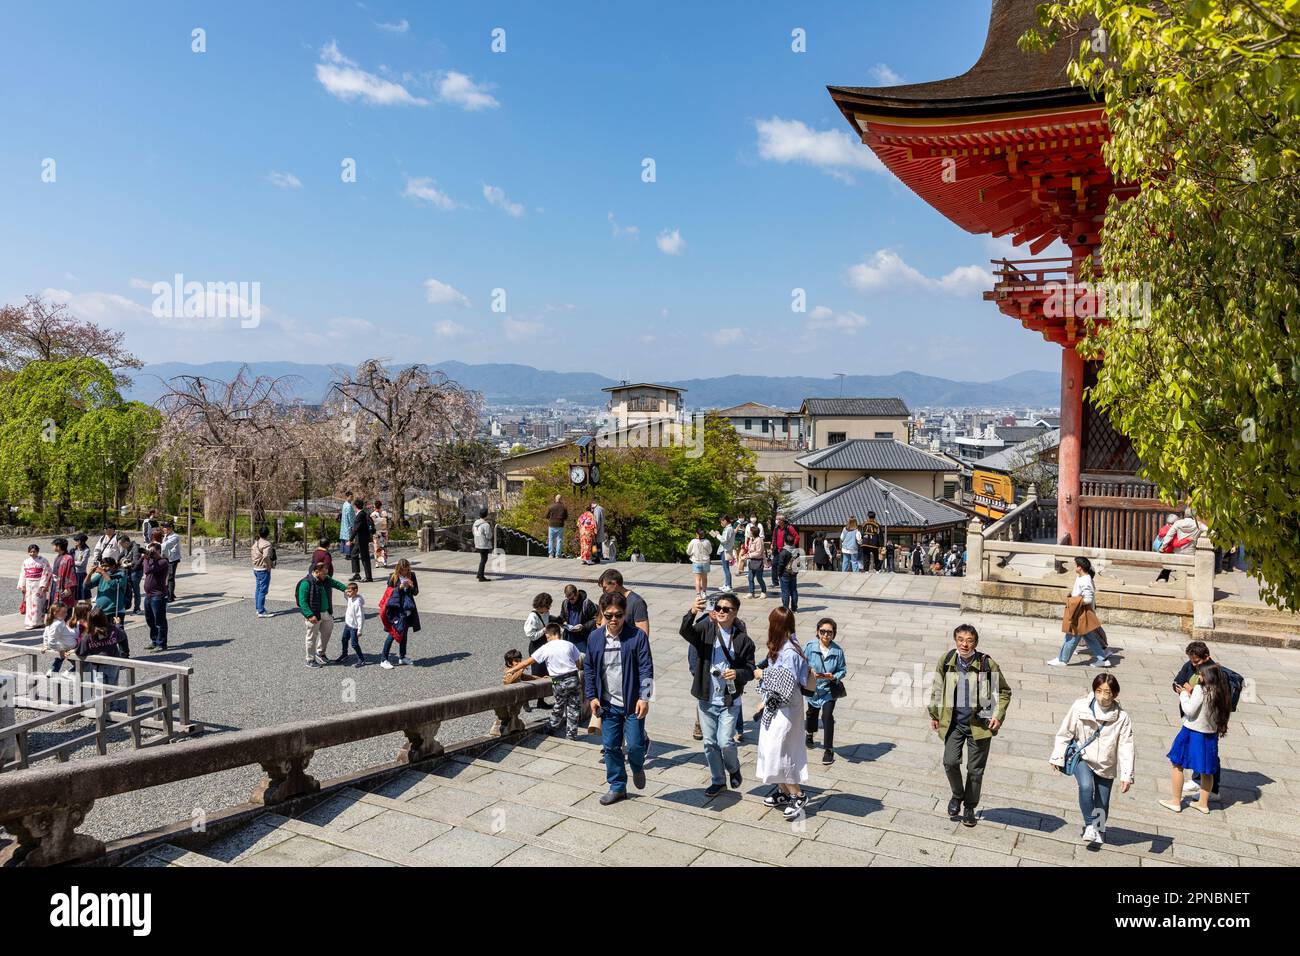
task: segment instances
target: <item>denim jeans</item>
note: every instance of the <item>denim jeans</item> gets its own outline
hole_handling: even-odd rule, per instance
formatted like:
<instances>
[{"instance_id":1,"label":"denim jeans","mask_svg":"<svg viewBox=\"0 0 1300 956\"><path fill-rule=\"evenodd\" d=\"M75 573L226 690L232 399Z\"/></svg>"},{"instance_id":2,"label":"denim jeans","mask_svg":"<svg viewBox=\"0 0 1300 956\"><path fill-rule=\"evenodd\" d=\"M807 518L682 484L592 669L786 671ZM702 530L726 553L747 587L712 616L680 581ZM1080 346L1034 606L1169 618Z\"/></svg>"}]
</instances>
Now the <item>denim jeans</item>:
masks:
<instances>
[{"instance_id":1,"label":"denim jeans","mask_svg":"<svg viewBox=\"0 0 1300 956\"><path fill-rule=\"evenodd\" d=\"M786 576L779 579L782 606L787 608L793 612L798 612L798 578L794 576Z\"/></svg>"},{"instance_id":2,"label":"denim jeans","mask_svg":"<svg viewBox=\"0 0 1300 956\"><path fill-rule=\"evenodd\" d=\"M1081 758L1076 764L1074 776L1078 786L1078 796L1080 808L1085 825L1092 825L1104 832L1108 818L1110 798L1114 780L1098 776Z\"/></svg>"},{"instance_id":3,"label":"denim jeans","mask_svg":"<svg viewBox=\"0 0 1300 956\"><path fill-rule=\"evenodd\" d=\"M1058 659L1064 663L1068 664L1080 640L1084 640L1095 659L1100 660L1106 656L1106 652L1101 646L1097 633L1094 631L1084 635L1066 635Z\"/></svg>"},{"instance_id":4,"label":"denim jeans","mask_svg":"<svg viewBox=\"0 0 1300 956\"><path fill-rule=\"evenodd\" d=\"M611 792L625 792L628 777L624 759L624 741L627 747L627 761L635 773L643 770L646 748L644 721L626 712L624 708L601 704L601 728L605 759L607 779Z\"/></svg>"},{"instance_id":5,"label":"denim jeans","mask_svg":"<svg viewBox=\"0 0 1300 956\"><path fill-rule=\"evenodd\" d=\"M700 728L703 736L704 752L709 767L712 785L723 785L726 781L726 775L739 773L740 767L734 738L736 725L740 717L741 706L738 701L728 708L724 705L697 701Z\"/></svg>"},{"instance_id":6,"label":"denim jeans","mask_svg":"<svg viewBox=\"0 0 1300 956\"><path fill-rule=\"evenodd\" d=\"M395 640L390 632L386 638L382 650L382 659L386 661L389 660L390 651ZM397 640L399 658L406 658L407 641L409 637L409 630L406 635Z\"/></svg>"},{"instance_id":7,"label":"denim jeans","mask_svg":"<svg viewBox=\"0 0 1300 956\"><path fill-rule=\"evenodd\" d=\"M841 572L856 571L861 571L861 564L859 555L856 554L842 553L841 558Z\"/></svg>"},{"instance_id":8,"label":"denim jeans","mask_svg":"<svg viewBox=\"0 0 1300 956\"><path fill-rule=\"evenodd\" d=\"M166 597L165 593L155 595L146 595L144 608L146 621L149 629L149 634L152 645L166 649L168 632Z\"/></svg>"},{"instance_id":9,"label":"denim jeans","mask_svg":"<svg viewBox=\"0 0 1300 956\"><path fill-rule=\"evenodd\" d=\"M560 557L563 543L563 528L558 528L548 527L548 557Z\"/></svg>"},{"instance_id":10,"label":"denim jeans","mask_svg":"<svg viewBox=\"0 0 1300 956\"><path fill-rule=\"evenodd\" d=\"M757 569L750 567L748 570L748 579L749 593L751 597L755 596L755 582L760 586L764 595L767 593L767 589L763 573L761 568Z\"/></svg>"},{"instance_id":11,"label":"denim jeans","mask_svg":"<svg viewBox=\"0 0 1300 956\"><path fill-rule=\"evenodd\" d=\"M732 576L728 556L724 554L721 559L721 564L724 580L724 587L727 591L732 589Z\"/></svg>"},{"instance_id":12,"label":"denim jeans","mask_svg":"<svg viewBox=\"0 0 1300 956\"><path fill-rule=\"evenodd\" d=\"M350 645L353 649L360 660L363 656L359 643L359 636L356 628L349 626L345 624L342 633L342 645L339 660L342 660L347 655Z\"/></svg>"},{"instance_id":13,"label":"denim jeans","mask_svg":"<svg viewBox=\"0 0 1300 956\"><path fill-rule=\"evenodd\" d=\"M269 589L271 574L270 570L254 570L255 582L255 609L258 614L265 613L265 599Z\"/></svg>"},{"instance_id":14,"label":"denim jeans","mask_svg":"<svg viewBox=\"0 0 1300 956\"><path fill-rule=\"evenodd\" d=\"M143 568L138 568L131 571L128 577L131 590L130 594L131 602L130 611L137 612L142 609L141 584L143 573Z\"/></svg>"}]
</instances>

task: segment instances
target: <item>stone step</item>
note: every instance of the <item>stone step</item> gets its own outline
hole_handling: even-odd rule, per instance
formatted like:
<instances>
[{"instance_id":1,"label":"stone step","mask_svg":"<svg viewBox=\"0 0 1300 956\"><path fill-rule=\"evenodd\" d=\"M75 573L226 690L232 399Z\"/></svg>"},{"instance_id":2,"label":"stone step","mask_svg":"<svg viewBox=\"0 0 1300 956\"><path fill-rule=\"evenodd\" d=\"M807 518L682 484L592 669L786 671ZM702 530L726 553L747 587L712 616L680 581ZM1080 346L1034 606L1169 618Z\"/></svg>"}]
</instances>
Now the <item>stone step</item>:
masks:
<instances>
[{"instance_id":1,"label":"stone step","mask_svg":"<svg viewBox=\"0 0 1300 956\"><path fill-rule=\"evenodd\" d=\"M169 844L154 848L134 858L124 865L128 867L225 867L229 864L209 856Z\"/></svg>"},{"instance_id":2,"label":"stone step","mask_svg":"<svg viewBox=\"0 0 1300 956\"><path fill-rule=\"evenodd\" d=\"M1294 632L1300 631L1300 613L1279 609L1265 604L1245 603L1226 600L1214 603L1214 612L1216 620L1221 617L1233 620L1251 620L1286 628Z\"/></svg>"},{"instance_id":3,"label":"stone step","mask_svg":"<svg viewBox=\"0 0 1300 956\"><path fill-rule=\"evenodd\" d=\"M1153 845L1177 843L1231 854L1250 864L1275 856L1257 845L1275 822L1293 828L1294 824L1288 815L1266 814L1238 804L1228 814L1216 807L1207 818L1188 810L1182 815L1172 814L1155 804L1160 793L1153 790L1139 802L1124 805L1117 826L1142 828L1128 832L1131 838ZM985 780L986 819L1009 819L1008 828L1073 844L1078 811L1073 787L1066 782L1051 792ZM855 780L818 780L818 766L813 767L809 791L866 801L881 811L889 808L939 815L944 830L960 830L940 812L949 795L936 759L933 770L922 774L895 766L881 769L888 777L883 787ZM647 765L647 778L654 785L699 787L673 797L679 802L689 794L703 805L704 770L697 743L680 740L674 744L695 755L683 775L681 765L662 771L657 765L660 758L652 756ZM544 739L545 761L569 763L575 771L551 771L552 776L563 774L596 792L604 791L603 772L597 762L567 752L568 745ZM499 770L517 775L534 773L526 765L536 762L531 748L501 749L474 762L481 771ZM767 789L759 786L748 799L763 808L758 796ZM1288 835L1286 829L1271 834L1284 847ZM673 741L657 733L655 750ZM767 825L787 826L783 818L776 816ZM742 765L752 772L752 763L742 756ZM1006 802L1007 809L989 809L999 802ZM890 821L881 820L880 828L890 830ZM909 816L905 833L917 822ZM928 832L932 823L926 822L920 826ZM1229 824L1228 833L1223 830L1225 819Z\"/></svg>"},{"instance_id":4,"label":"stone step","mask_svg":"<svg viewBox=\"0 0 1300 956\"><path fill-rule=\"evenodd\" d=\"M867 852L893 860L936 866L969 858L974 849L999 854L1002 865L1015 865L1015 859L1008 856L1018 836L997 824L967 830L934 809L938 799L933 793L918 804L905 799L905 795L890 794L890 803L860 793L821 789L809 784L814 801L800 829L801 838ZM768 788L762 785L706 803L701 783L682 790L680 781L666 781L653 760L648 764L646 791L630 791L635 798L604 809L594 802L605 788L602 768L561 760L569 766L549 774L565 781L554 786L563 802L594 806L598 814L645 818L656 805L704 819L713 828L726 821L727 831L718 838L735 841L750 827L750 838L769 844L784 838L758 836L754 831L789 833L795 829L779 812L763 806L761 796ZM530 787L525 781L500 779L490 782L477 779L495 772L501 777L528 778L543 768L524 766L518 753L512 758L483 758L466 764L466 787L516 787L522 800L530 796ZM1054 841L1055 859L1041 861L1061 863L1073 860L1077 840L1072 837ZM1027 832L1039 835L1038 820L1026 814ZM783 848L784 855L772 862L794 861L793 850ZM559 757L543 756L541 760L554 763ZM575 798L575 791L588 793L587 798ZM855 822L870 816L870 826ZM733 853L744 852L732 846L725 847Z\"/></svg>"}]
</instances>

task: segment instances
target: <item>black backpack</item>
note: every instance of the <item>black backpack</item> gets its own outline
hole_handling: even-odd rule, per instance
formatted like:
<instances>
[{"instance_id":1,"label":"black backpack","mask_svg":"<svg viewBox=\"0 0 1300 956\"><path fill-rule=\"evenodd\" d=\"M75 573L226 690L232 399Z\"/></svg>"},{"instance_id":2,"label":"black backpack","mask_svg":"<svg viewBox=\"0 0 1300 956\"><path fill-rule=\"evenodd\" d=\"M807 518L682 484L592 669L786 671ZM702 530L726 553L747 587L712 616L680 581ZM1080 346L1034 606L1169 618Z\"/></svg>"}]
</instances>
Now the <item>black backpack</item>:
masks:
<instances>
[{"instance_id":1,"label":"black backpack","mask_svg":"<svg viewBox=\"0 0 1300 956\"><path fill-rule=\"evenodd\" d=\"M1219 665L1221 673L1228 683L1231 693L1231 711L1236 712L1240 697L1244 684L1244 678L1236 672L1222 665Z\"/></svg>"}]
</instances>

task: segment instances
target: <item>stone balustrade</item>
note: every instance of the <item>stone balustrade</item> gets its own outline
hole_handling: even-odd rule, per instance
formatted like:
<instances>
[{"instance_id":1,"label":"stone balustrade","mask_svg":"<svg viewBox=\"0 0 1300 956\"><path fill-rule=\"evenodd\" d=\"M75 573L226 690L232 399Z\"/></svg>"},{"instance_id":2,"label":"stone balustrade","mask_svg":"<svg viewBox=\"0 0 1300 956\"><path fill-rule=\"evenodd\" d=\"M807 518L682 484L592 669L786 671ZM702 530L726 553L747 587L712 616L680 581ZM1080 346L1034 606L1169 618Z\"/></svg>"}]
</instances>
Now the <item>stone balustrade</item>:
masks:
<instances>
[{"instance_id":1,"label":"stone balustrade","mask_svg":"<svg viewBox=\"0 0 1300 956\"><path fill-rule=\"evenodd\" d=\"M399 732L407 738L396 759L400 763L414 763L441 756L443 748L436 738L442 722L491 711L497 717L490 734L500 736L524 729L518 714L525 702L551 695L551 681L543 679L423 701L385 706L332 717L214 735L175 746L153 748L0 775L0 823L16 840L0 850L0 866L60 864L95 858L104 852L104 843L76 831L98 799L255 764L266 772L249 799L254 804L273 805L317 791L321 784L307 772L312 757L318 750Z\"/></svg>"}]
</instances>

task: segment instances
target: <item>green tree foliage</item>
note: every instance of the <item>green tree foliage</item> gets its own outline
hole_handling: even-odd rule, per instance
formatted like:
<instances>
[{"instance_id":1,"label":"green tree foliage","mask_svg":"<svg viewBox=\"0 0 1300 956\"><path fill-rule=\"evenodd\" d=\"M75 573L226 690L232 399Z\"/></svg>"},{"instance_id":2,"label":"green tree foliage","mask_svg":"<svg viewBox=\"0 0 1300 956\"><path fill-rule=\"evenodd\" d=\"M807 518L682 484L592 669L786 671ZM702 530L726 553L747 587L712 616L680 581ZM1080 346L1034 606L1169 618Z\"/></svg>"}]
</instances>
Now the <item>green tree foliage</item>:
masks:
<instances>
[{"instance_id":1,"label":"green tree foliage","mask_svg":"<svg viewBox=\"0 0 1300 956\"><path fill-rule=\"evenodd\" d=\"M639 547L649 561L685 561L685 548L697 528L716 531L721 514L734 514L741 491L754 481L754 455L742 446L732 426L723 419L706 420L701 455L693 447L643 448L603 448L597 453L601 471L599 487L575 493L568 479L568 462L555 462L534 472L535 480L526 483L519 503L501 516L502 522L546 540L545 513L557 494L561 494L571 516L565 530L565 549L577 553L576 519L594 498L605 510L605 530L617 538L621 555Z\"/></svg>"},{"instance_id":2,"label":"green tree foliage","mask_svg":"<svg viewBox=\"0 0 1300 956\"><path fill-rule=\"evenodd\" d=\"M1105 152L1116 179L1141 186L1140 195L1108 208L1101 251L1107 280L1151 283L1151 315L1115 316L1091 329L1086 348L1106 361L1091 397L1132 440L1147 475L1172 499L1184 492L1220 543L1240 542L1254 561L1262 593L1271 603L1300 607L1300 567L1294 556L1300 536L1300 103L1300 0L1173 0L1149 6L1117 0L1070 0L1040 6L1041 31L1025 36L1025 46L1065 41L1082 31L1081 53L1072 67L1072 78L1104 99L1113 138Z\"/></svg>"},{"instance_id":3,"label":"green tree foliage","mask_svg":"<svg viewBox=\"0 0 1300 956\"><path fill-rule=\"evenodd\" d=\"M32 361L0 385L0 467L0 482L8 499L31 498L35 511L42 511L47 497L55 496L65 502L78 493L97 498L105 456L114 458L114 487L118 486L150 446L159 419L158 412L138 402L122 402L111 369L95 358L75 358L59 361Z\"/></svg>"}]
</instances>

